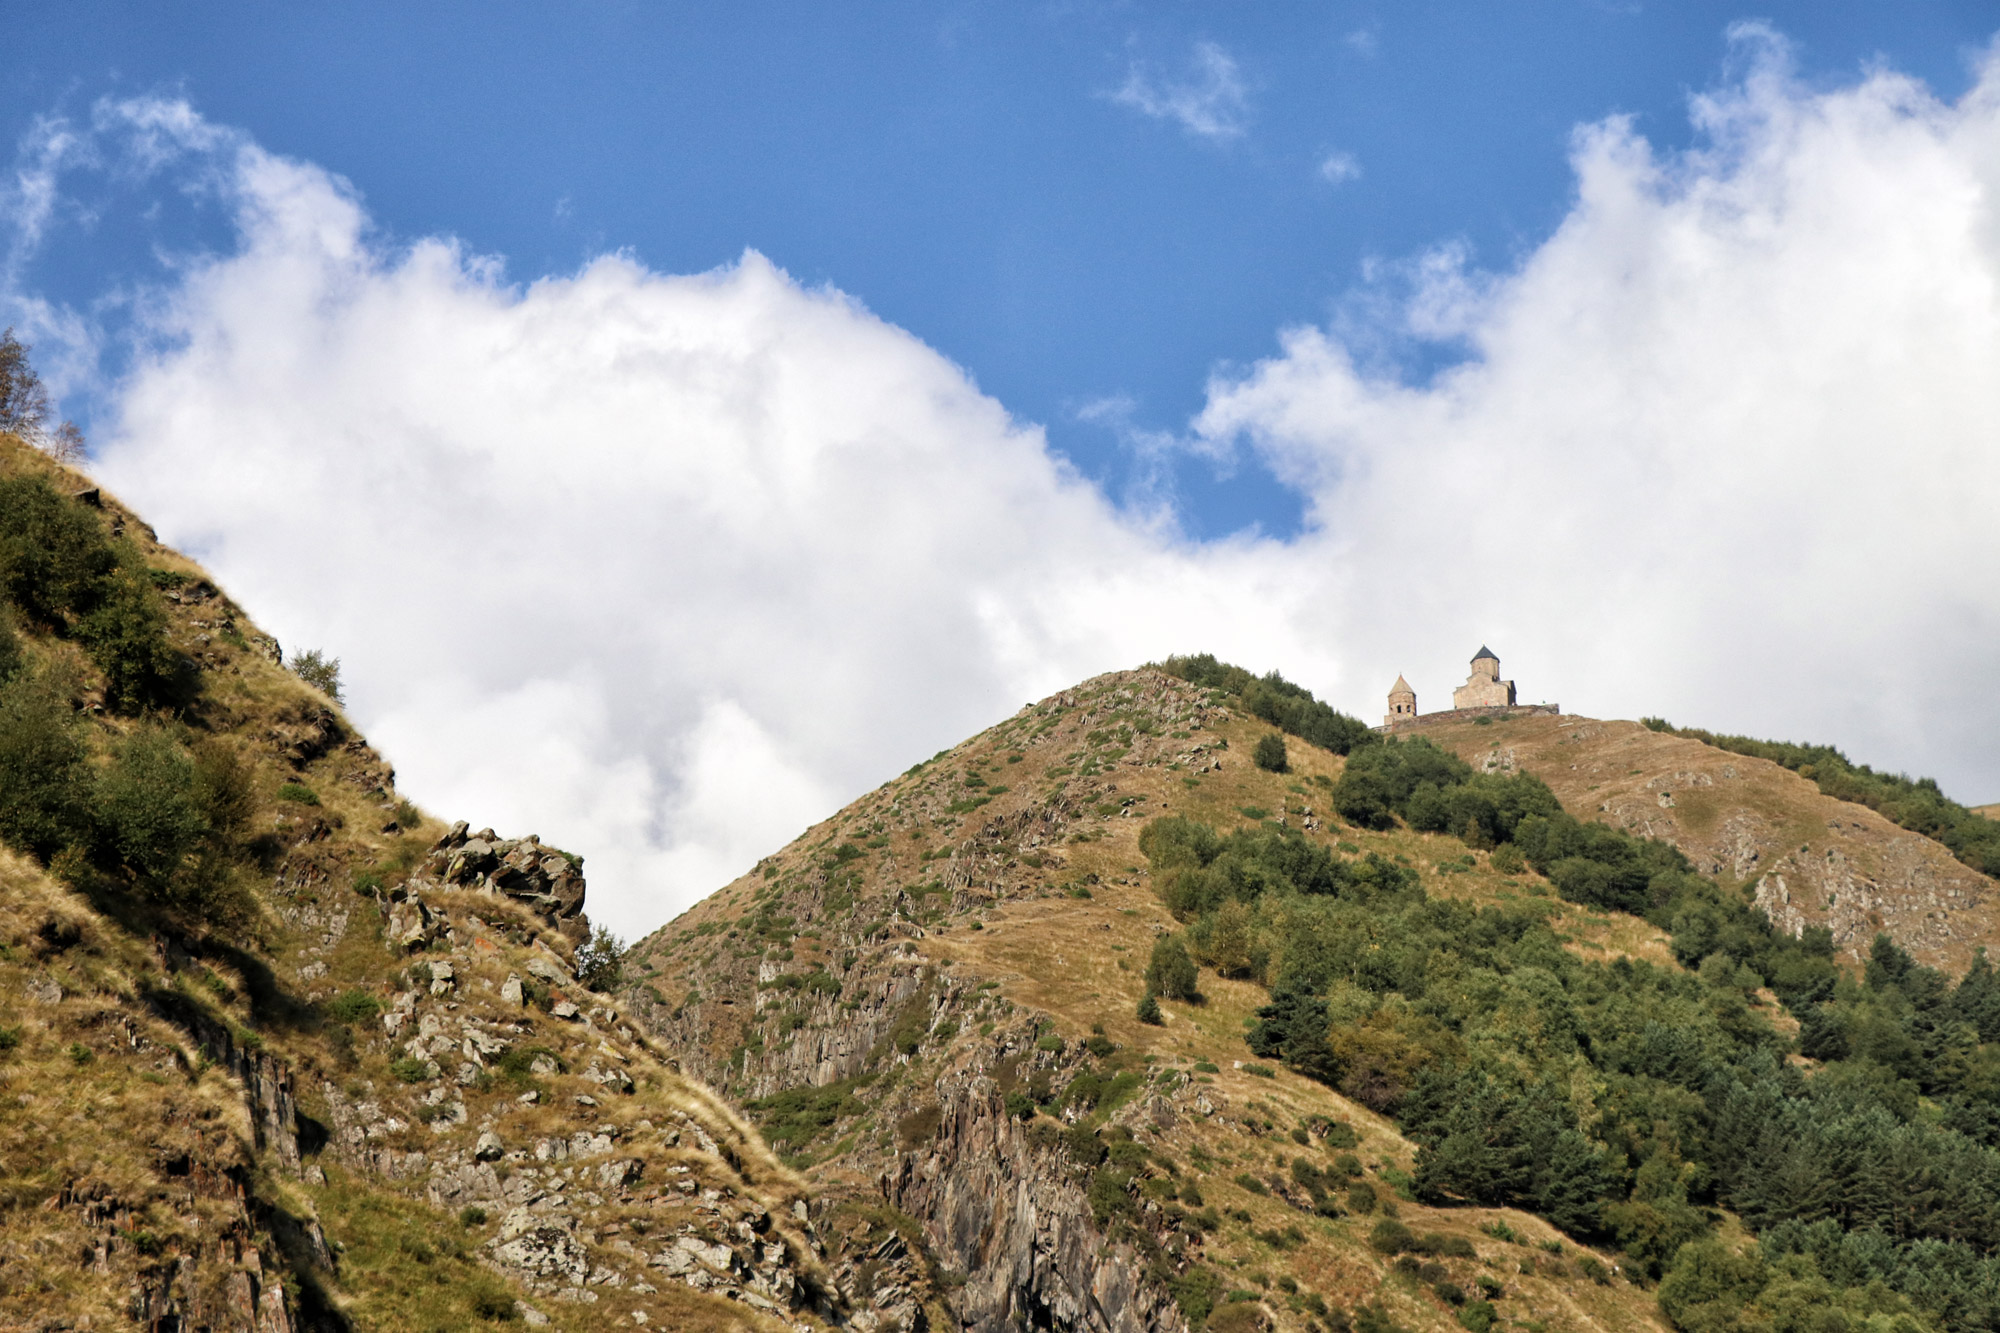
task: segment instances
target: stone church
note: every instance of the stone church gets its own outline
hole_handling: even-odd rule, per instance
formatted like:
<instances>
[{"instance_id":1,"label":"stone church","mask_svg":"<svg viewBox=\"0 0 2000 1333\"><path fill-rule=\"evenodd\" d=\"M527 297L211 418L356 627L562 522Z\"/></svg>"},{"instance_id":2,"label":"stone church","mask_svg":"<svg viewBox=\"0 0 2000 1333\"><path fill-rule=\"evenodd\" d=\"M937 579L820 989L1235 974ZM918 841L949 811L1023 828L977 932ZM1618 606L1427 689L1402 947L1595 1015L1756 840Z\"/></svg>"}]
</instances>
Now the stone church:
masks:
<instances>
[{"instance_id":1,"label":"stone church","mask_svg":"<svg viewBox=\"0 0 2000 1333\"><path fill-rule=\"evenodd\" d=\"M1515 682L1500 680L1499 675L1499 658L1483 645L1471 662L1471 672L1465 684L1453 691L1453 709L1512 706L1516 703Z\"/></svg>"},{"instance_id":2,"label":"stone church","mask_svg":"<svg viewBox=\"0 0 2000 1333\"><path fill-rule=\"evenodd\" d=\"M1471 671L1465 684L1453 691L1453 709L1448 713L1434 713L1420 719L1415 691L1400 674L1388 696L1389 711L1381 729L1393 729L1422 721L1443 720L1465 713L1504 708L1535 713L1561 713L1559 705L1543 704L1520 710L1514 681L1500 679L1498 657L1483 645L1471 662Z\"/></svg>"}]
</instances>

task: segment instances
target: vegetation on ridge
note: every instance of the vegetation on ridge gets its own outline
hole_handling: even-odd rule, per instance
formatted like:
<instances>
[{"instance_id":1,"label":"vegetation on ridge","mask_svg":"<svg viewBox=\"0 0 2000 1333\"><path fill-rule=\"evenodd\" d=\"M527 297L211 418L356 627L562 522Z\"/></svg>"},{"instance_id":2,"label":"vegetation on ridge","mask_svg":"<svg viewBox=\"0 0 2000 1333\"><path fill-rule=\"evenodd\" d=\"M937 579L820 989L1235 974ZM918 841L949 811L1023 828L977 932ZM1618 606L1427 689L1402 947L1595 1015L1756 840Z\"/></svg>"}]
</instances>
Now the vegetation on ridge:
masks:
<instances>
[{"instance_id":1,"label":"vegetation on ridge","mask_svg":"<svg viewBox=\"0 0 2000 1333\"><path fill-rule=\"evenodd\" d=\"M1140 838L1158 895L1184 924L1185 946L1199 963L1270 987L1247 1045L1396 1119L1421 1148L1412 1187L1420 1199L1528 1207L1578 1235L1615 1240L1640 1274L1663 1278L1662 1307L1683 1329L2000 1327L2000 983L1983 957L1956 985L1879 937L1862 979L1841 973L1824 930L1791 939L1668 846L1572 819L1534 777L1483 775L1424 740L1352 748L1333 806L1355 825L1445 831L1519 869L1531 866L1566 900L1640 915L1668 932L1682 970L1629 961L1586 962L1563 948L1540 904L1485 908L1429 896L1413 871L1377 857L1341 857L1291 829L1217 830L1171 814L1151 821ZM1761 1239L1741 1257L1715 1239L1716 1205L1734 1209ZM1797 1044L1783 1036L1754 998L1767 983L1800 1021Z\"/></svg>"},{"instance_id":2,"label":"vegetation on ridge","mask_svg":"<svg viewBox=\"0 0 2000 1333\"><path fill-rule=\"evenodd\" d=\"M1821 792L1837 799L1868 806L1899 826L1931 838L1947 847L1961 863L2000 879L2000 821L1989 819L1945 796L1935 779L1877 772L1868 765L1854 763L1833 746L1770 741L1674 726L1658 716L1641 719L1649 730L1700 741L1726 751L1772 761L1815 782Z\"/></svg>"}]
</instances>

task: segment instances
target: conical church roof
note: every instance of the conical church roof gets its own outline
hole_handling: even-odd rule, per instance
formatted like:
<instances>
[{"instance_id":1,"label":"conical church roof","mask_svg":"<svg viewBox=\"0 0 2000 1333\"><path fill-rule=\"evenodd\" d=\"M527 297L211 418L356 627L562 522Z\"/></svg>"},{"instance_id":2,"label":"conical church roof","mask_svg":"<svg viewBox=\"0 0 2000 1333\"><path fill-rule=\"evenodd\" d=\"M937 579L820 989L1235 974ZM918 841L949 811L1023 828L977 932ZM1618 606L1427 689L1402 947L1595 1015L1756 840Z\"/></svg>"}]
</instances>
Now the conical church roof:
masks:
<instances>
[{"instance_id":1,"label":"conical church roof","mask_svg":"<svg viewBox=\"0 0 2000 1333\"><path fill-rule=\"evenodd\" d=\"M1471 660L1475 662L1482 659L1490 659L1499 662L1498 656L1488 648L1482 645L1481 649Z\"/></svg>"},{"instance_id":2,"label":"conical church roof","mask_svg":"<svg viewBox=\"0 0 2000 1333\"><path fill-rule=\"evenodd\" d=\"M1414 690L1400 673L1390 693L1391 695L1402 694L1409 694L1414 695Z\"/></svg>"}]
</instances>

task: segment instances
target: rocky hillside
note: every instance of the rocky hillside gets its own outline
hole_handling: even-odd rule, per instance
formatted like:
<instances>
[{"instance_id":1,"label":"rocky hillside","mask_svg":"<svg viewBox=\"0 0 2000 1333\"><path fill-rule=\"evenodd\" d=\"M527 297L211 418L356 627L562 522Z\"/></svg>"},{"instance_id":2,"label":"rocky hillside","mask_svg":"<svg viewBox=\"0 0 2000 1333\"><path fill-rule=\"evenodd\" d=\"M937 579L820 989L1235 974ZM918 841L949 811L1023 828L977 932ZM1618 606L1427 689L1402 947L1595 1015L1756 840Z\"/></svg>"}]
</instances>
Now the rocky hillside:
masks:
<instances>
[{"instance_id":1,"label":"rocky hillside","mask_svg":"<svg viewBox=\"0 0 2000 1333\"><path fill-rule=\"evenodd\" d=\"M0 568L11 603L0 665L0 814L16 847L0 858L0 1328L30 1330L430 1330L499 1327L793 1330L841 1322L846 1311L805 1211L803 1185L725 1103L663 1059L617 1005L575 978L585 885L576 859L537 842L445 828L397 796L391 770L201 569L167 548L120 503L10 437L0 435Z\"/></svg>"},{"instance_id":2,"label":"rocky hillside","mask_svg":"<svg viewBox=\"0 0 2000 1333\"><path fill-rule=\"evenodd\" d=\"M1976 948L2000 937L2000 884L1958 862L1941 844L1901 828L1864 806L1824 796L1811 781L1776 764L1625 722L1574 717L1514 716L1422 727L1416 732L1450 748L1482 771L1532 773L1550 785L1567 810L1634 833L1671 841L1707 872L1747 886L1775 924L1794 934L1807 925L1826 925L1849 958L1864 957L1876 932L1886 931L1921 961L1951 972L1963 972Z\"/></svg>"},{"instance_id":3,"label":"rocky hillside","mask_svg":"<svg viewBox=\"0 0 2000 1333\"><path fill-rule=\"evenodd\" d=\"M1040 703L863 797L632 950L630 1011L691 1070L745 1107L816 1188L815 1219L830 1237L892 1225L910 1245L914 1262L872 1273L858 1245L840 1251L859 1326L1132 1330L1461 1328L1503 1317L1529 1327L1627 1329L1660 1326L1652 1296L1617 1276L1616 1261L1511 1208L1426 1208L1409 1190L1415 1151L1390 1121L1320 1084L1250 1059L1242 1034L1264 988L1202 973L1200 1004L1162 999L1157 1027L1136 1018L1154 942L1175 925L1156 896L1137 837L1150 818L1172 811L1235 828L1288 827L1345 857L1373 853L1418 870L1444 894L1518 897L1536 891L1497 873L1453 838L1338 827L1325 808L1341 759L1294 742L1288 773L1260 770L1250 756L1270 727L1234 711L1222 697L1151 668L1102 676ZM1586 955L1669 959L1662 937L1640 921L1548 903L1559 929Z\"/></svg>"}]
</instances>

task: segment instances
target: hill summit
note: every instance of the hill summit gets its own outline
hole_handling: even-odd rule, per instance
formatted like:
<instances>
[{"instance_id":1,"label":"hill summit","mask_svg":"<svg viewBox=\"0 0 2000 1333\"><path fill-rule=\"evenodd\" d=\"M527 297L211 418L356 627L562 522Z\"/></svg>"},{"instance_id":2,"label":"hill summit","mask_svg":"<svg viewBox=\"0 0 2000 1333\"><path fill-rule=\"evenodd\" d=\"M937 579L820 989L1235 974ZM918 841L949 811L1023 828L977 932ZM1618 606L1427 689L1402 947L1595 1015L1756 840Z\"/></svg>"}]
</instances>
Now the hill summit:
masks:
<instances>
[{"instance_id":1,"label":"hill summit","mask_svg":"<svg viewBox=\"0 0 2000 1333\"><path fill-rule=\"evenodd\" d=\"M1943 875L1957 863L1939 844L1812 792L1783 767L1632 725L1537 713L1456 719L1413 740L1379 736L1287 682L1197 658L1103 676L1046 699L863 797L632 950L627 999L637 1018L692 1071L744 1106L834 1219L895 1218L916 1263L852 1293L878 1327L1161 1329L1686 1328L1814 1328L1978 1328L1994 1315L1995 1100L1986 1074L2000 1027L1993 969L1959 950L1985 932L1986 878L1949 904L1922 904L1914 883L1877 879L1884 920L1770 918L1757 901L1792 864L1765 850L1734 871L1705 840L1729 819L1746 848L1794 836L1797 810L1826 818L1795 855ZM1574 799L1637 739L1657 768L1623 775L1647 792L1694 790L1681 821L1642 824L1627 801ZM1733 769L1713 819L1698 813L1708 765ZM1966 1052L1953 1070L1932 1062L1941 1041Z\"/></svg>"}]
</instances>

